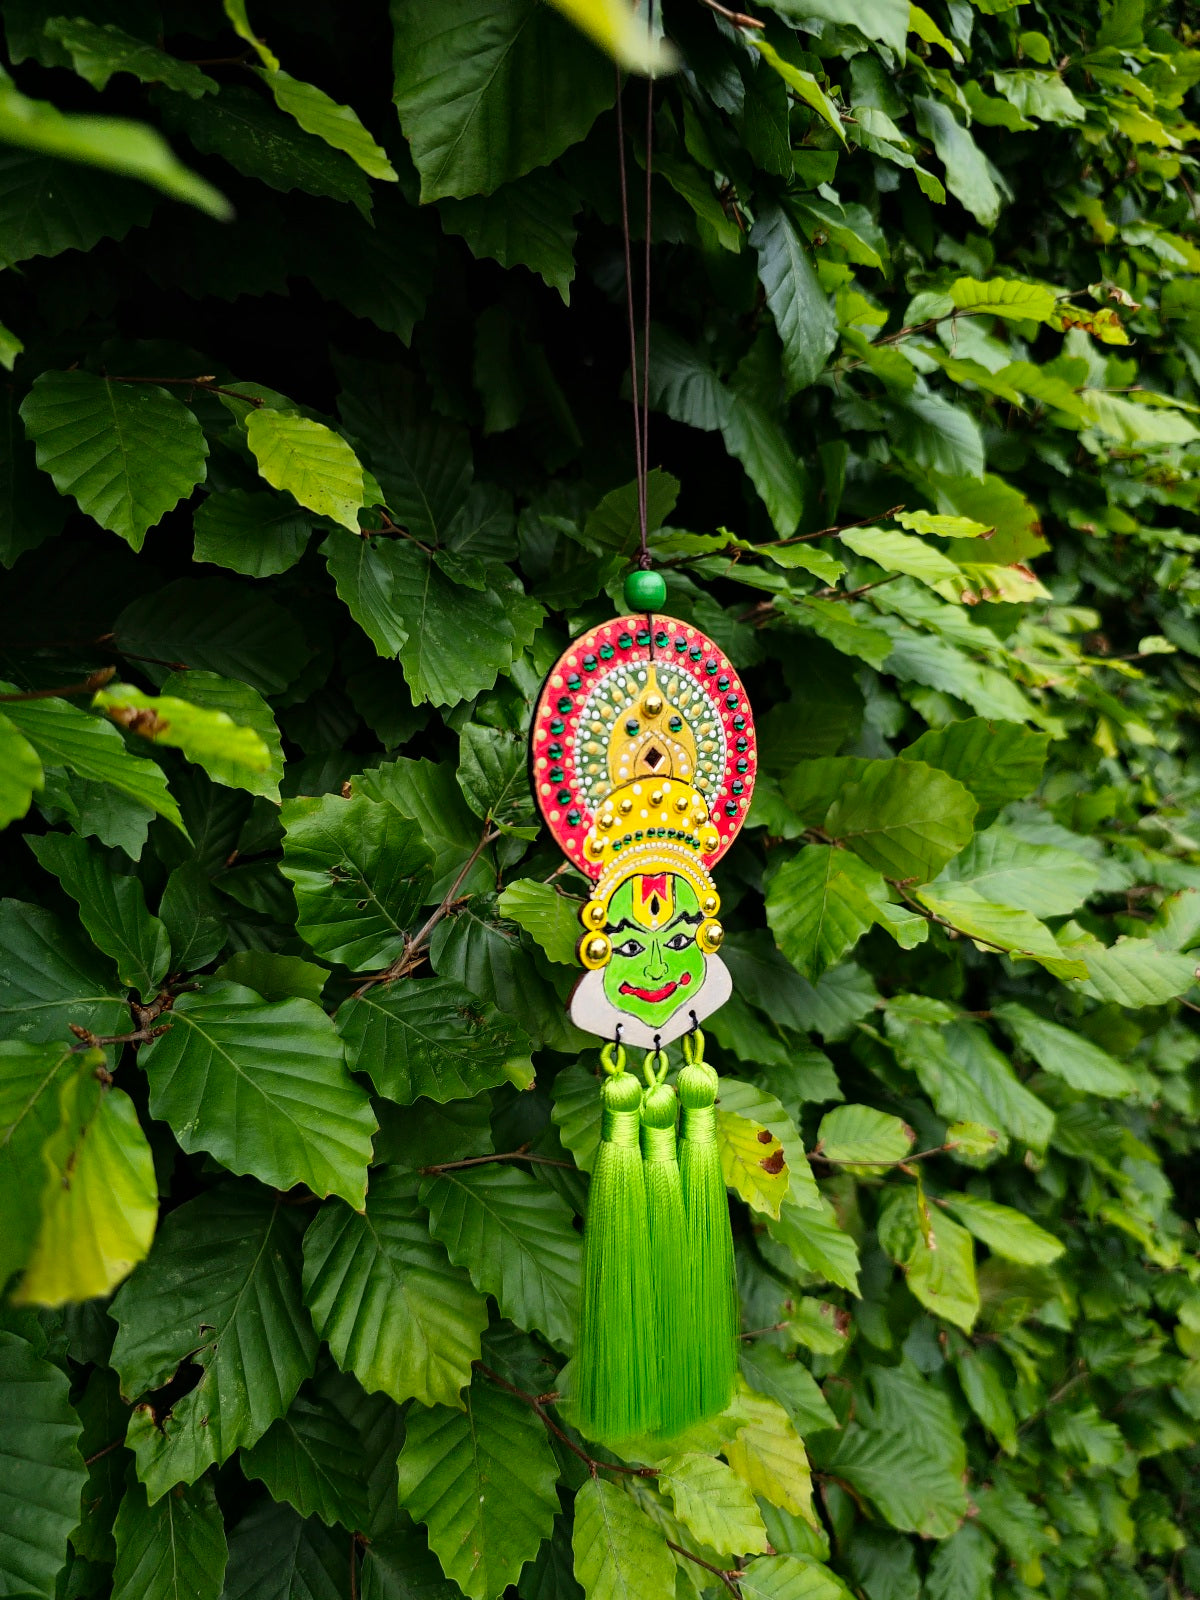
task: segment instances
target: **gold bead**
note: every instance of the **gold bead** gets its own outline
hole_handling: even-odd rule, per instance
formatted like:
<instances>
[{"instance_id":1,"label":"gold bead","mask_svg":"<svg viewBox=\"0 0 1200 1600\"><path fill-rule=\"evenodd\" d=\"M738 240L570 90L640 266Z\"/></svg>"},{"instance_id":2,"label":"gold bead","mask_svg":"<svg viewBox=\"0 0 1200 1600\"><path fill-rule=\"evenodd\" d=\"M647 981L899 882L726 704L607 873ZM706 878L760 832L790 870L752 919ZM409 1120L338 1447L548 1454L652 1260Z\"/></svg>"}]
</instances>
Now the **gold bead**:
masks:
<instances>
[{"instance_id":1,"label":"gold bead","mask_svg":"<svg viewBox=\"0 0 1200 1600\"><path fill-rule=\"evenodd\" d=\"M589 861L596 862L602 859L606 852L608 844L606 839L589 834L584 843L584 854Z\"/></svg>"},{"instance_id":2,"label":"gold bead","mask_svg":"<svg viewBox=\"0 0 1200 1600\"><path fill-rule=\"evenodd\" d=\"M701 903L701 908L706 917L713 917L719 909L719 898L714 894L710 894L705 897Z\"/></svg>"},{"instance_id":3,"label":"gold bead","mask_svg":"<svg viewBox=\"0 0 1200 1600\"><path fill-rule=\"evenodd\" d=\"M719 847L720 840L719 835L715 829L710 828L702 831L700 837L701 851L706 854L710 854Z\"/></svg>"},{"instance_id":4,"label":"gold bead","mask_svg":"<svg viewBox=\"0 0 1200 1600\"><path fill-rule=\"evenodd\" d=\"M619 809L622 814L627 815L633 810L633 802L631 798L627 796L619 803Z\"/></svg>"},{"instance_id":5,"label":"gold bead","mask_svg":"<svg viewBox=\"0 0 1200 1600\"><path fill-rule=\"evenodd\" d=\"M682 813L686 812L689 808L690 802L686 792L682 792L675 798L674 805L676 810Z\"/></svg>"},{"instance_id":6,"label":"gold bead","mask_svg":"<svg viewBox=\"0 0 1200 1600\"><path fill-rule=\"evenodd\" d=\"M607 919L607 913L605 905L599 901L589 901L584 906L580 914L580 920L586 928L593 929L603 928Z\"/></svg>"},{"instance_id":7,"label":"gold bead","mask_svg":"<svg viewBox=\"0 0 1200 1600\"><path fill-rule=\"evenodd\" d=\"M699 927L696 934L696 944L704 954L714 954L718 952L723 941L724 933L720 923L712 919L706 919Z\"/></svg>"},{"instance_id":8,"label":"gold bead","mask_svg":"<svg viewBox=\"0 0 1200 1600\"><path fill-rule=\"evenodd\" d=\"M650 804L654 806L658 806L662 803L664 796L662 788L653 790L650 796Z\"/></svg>"},{"instance_id":9,"label":"gold bead","mask_svg":"<svg viewBox=\"0 0 1200 1600\"><path fill-rule=\"evenodd\" d=\"M613 826L615 819L611 814L602 814L597 819L597 825L600 829L607 830Z\"/></svg>"},{"instance_id":10,"label":"gold bead","mask_svg":"<svg viewBox=\"0 0 1200 1600\"><path fill-rule=\"evenodd\" d=\"M649 692L642 701L642 710L647 717L654 718L661 714L663 707L662 697L657 692Z\"/></svg>"},{"instance_id":11,"label":"gold bead","mask_svg":"<svg viewBox=\"0 0 1200 1600\"><path fill-rule=\"evenodd\" d=\"M604 966L609 960L611 953L611 942L605 934L595 934L581 939L577 948L578 957L583 966L591 970Z\"/></svg>"}]
</instances>

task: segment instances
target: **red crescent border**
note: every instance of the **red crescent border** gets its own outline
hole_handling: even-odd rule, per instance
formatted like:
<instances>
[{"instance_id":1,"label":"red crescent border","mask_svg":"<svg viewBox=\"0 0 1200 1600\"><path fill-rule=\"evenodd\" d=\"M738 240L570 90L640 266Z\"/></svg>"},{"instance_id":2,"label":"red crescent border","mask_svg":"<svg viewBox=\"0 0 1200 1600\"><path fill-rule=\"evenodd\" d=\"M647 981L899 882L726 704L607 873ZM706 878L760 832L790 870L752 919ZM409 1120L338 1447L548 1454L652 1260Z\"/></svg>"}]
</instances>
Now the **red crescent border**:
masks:
<instances>
[{"instance_id":1,"label":"red crescent border","mask_svg":"<svg viewBox=\"0 0 1200 1600\"><path fill-rule=\"evenodd\" d=\"M596 680L615 666L660 662L688 672L721 720L726 740L726 762L715 794L709 797L710 817L720 836L720 846L704 860L709 869L726 852L746 819L754 786L757 756L752 710L737 672L719 647L695 626L667 616L626 615L600 625L575 640L553 668L542 689L533 720L531 736L531 774L535 797L549 828L569 860L592 879L600 877L601 865L585 861L583 844L593 819L577 776L576 751L580 709Z\"/></svg>"}]
</instances>

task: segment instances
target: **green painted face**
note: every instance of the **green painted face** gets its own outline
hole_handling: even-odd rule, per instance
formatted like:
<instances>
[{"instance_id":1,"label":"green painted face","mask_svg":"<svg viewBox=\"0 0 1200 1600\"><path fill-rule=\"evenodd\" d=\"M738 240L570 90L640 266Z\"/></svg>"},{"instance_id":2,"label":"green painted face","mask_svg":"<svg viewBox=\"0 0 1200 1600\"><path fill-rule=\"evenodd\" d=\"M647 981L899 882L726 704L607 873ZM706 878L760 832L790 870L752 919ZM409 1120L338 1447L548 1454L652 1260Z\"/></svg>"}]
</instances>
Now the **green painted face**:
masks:
<instances>
[{"instance_id":1,"label":"green painted face","mask_svg":"<svg viewBox=\"0 0 1200 1600\"><path fill-rule=\"evenodd\" d=\"M695 933L703 918L694 888L684 877L665 873L634 876L620 886L610 903L607 930L612 943L612 953L603 973L604 992L611 1004L652 1028L662 1027L699 987L704 978L705 958L695 942Z\"/></svg>"}]
</instances>

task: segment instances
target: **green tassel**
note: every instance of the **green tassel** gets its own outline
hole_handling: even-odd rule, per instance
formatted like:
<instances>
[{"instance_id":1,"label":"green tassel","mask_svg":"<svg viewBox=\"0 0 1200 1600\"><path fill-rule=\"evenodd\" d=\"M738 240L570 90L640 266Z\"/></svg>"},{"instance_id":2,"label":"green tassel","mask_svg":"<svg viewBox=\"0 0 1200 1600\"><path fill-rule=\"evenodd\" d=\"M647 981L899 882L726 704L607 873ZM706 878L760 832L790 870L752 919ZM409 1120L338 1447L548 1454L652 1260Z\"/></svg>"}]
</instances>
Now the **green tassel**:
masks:
<instances>
[{"instance_id":1,"label":"green tassel","mask_svg":"<svg viewBox=\"0 0 1200 1600\"><path fill-rule=\"evenodd\" d=\"M654 1319L659 1357L657 1383L660 1406L658 1429L667 1438L681 1431L689 1420L680 1381L679 1362L687 1359L685 1321L687 1297L686 1279L687 1235L680 1171L676 1151L677 1096L674 1089L660 1081L648 1090L643 1100L641 1135L647 1197ZM651 1075L653 1054L647 1059L647 1076ZM666 1055L660 1052L661 1068L665 1073Z\"/></svg>"},{"instance_id":2,"label":"green tassel","mask_svg":"<svg viewBox=\"0 0 1200 1600\"><path fill-rule=\"evenodd\" d=\"M736 1371L737 1289L727 1198L717 1141L715 1103L719 1081L715 1070L703 1062L703 1041L698 1030L684 1042L687 1062L676 1080L684 1127L679 1156L687 1230L685 1326L679 1375L683 1386L682 1405L687 1423L704 1420L722 1412L731 1401Z\"/></svg>"},{"instance_id":3,"label":"green tassel","mask_svg":"<svg viewBox=\"0 0 1200 1600\"><path fill-rule=\"evenodd\" d=\"M618 1052L614 1071L603 1084L602 1142L591 1182L584 1245L580 1337L575 1382L579 1427L595 1440L615 1442L651 1431L658 1421L658 1354L652 1310L654 1289L650 1257L645 1178L638 1140L642 1089L636 1077L623 1071L623 1052Z\"/></svg>"}]
</instances>

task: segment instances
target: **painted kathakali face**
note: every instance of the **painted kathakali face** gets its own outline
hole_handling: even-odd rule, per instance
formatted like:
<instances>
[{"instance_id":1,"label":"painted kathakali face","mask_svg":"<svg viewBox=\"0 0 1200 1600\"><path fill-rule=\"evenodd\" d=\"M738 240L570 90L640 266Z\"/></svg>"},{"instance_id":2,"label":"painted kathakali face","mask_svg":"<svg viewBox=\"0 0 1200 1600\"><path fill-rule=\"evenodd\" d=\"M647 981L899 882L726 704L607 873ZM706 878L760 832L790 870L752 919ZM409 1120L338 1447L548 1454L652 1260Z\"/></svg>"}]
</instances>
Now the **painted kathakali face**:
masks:
<instances>
[{"instance_id":1,"label":"painted kathakali face","mask_svg":"<svg viewBox=\"0 0 1200 1600\"><path fill-rule=\"evenodd\" d=\"M603 987L608 1001L617 1011L625 1012L654 1029L661 1029L672 1015L694 995L704 981L706 958L696 943L696 931L704 919L695 890L685 878L668 872L633 876L620 886L610 902L607 931L612 951L604 970Z\"/></svg>"}]
</instances>

